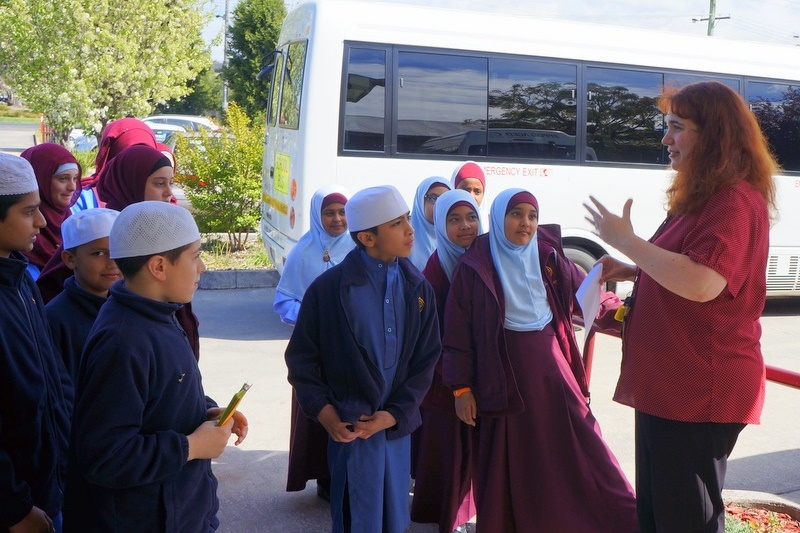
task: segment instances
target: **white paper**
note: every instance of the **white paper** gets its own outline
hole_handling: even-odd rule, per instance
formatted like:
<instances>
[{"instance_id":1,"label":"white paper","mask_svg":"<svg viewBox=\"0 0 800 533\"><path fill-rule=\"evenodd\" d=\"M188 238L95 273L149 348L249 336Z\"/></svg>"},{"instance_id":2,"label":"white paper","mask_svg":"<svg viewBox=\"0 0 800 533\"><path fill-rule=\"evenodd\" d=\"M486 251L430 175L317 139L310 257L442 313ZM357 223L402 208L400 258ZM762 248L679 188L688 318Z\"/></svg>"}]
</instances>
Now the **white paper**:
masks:
<instances>
[{"instance_id":1,"label":"white paper","mask_svg":"<svg viewBox=\"0 0 800 533\"><path fill-rule=\"evenodd\" d=\"M583 313L584 321L584 350L593 323L599 311L602 288L601 282L602 272L602 264L598 262L587 275L585 279L576 292L576 296Z\"/></svg>"}]
</instances>

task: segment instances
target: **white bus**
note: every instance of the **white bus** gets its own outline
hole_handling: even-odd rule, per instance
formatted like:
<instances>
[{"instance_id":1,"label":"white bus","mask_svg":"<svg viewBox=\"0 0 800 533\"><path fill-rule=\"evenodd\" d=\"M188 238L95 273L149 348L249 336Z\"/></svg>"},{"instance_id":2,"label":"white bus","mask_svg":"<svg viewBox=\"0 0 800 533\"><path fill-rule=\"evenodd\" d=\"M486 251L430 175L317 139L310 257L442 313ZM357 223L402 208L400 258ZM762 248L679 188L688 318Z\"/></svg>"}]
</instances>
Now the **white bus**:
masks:
<instances>
[{"instance_id":1,"label":"white bus","mask_svg":"<svg viewBox=\"0 0 800 533\"><path fill-rule=\"evenodd\" d=\"M797 295L800 284L800 47L761 44L591 24L538 19L513 13L451 9L367 0L318 0L302 4L286 16L272 61L263 169L262 234L270 256L279 271L291 247L310 226L308 212L312 193L325 183L340 183L353 192L370 185L394 183L411 203L417 183L433 174L449 178L456 166L466 160L476 160L487 176L485 203L506 187L527 187L539 198L541 223L560 223L568 255L585 269L604 253L623 257L591 233L582 204L591 194L618 213L627 198L633 198L633 226L640 236L650 236L665 216L665 191L670 174L666 149L660 144L665 122L655 103L663 88L708 79L721 81L741 93L759 119L784 172L777 177L781 217L772 230L767 288L770 295Z\"/></svg>"}]
</instances>

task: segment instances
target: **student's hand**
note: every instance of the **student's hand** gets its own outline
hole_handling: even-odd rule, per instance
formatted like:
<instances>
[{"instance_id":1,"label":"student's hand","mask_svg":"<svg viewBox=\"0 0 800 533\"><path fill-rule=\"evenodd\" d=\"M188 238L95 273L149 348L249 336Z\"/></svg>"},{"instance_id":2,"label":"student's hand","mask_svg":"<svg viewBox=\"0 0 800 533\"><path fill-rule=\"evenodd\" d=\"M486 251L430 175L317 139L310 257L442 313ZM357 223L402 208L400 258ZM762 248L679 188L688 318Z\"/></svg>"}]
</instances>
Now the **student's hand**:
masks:
<instances>
[{"instance_id":1,"label":"student's hand","mask_svg":"<svg viewBox=\"0 0 800 533\"><path fill-rule=\"evenodd\" d=\"M234 421L232 432L238 436L237 440L234 444L237 446L244 440L248 432L248 422L245 416L237 410L232 416ZM207 410L207 420L219 421L218 420L224 410L222 407L214 407Z\"/></svg>"},{"instance_id":2,"label":"student's hand","mask_svg":"<svg viewBox=\"0 0 800 533\"><path fill-rule=\"evenodd\" d=\"M603 270L601 278L601 284L610 281L633 281L635 277L637 269L634 265L623 262L608 255L604 255L596 262L602 264Z\"/></svg>"},{"instance_id":3,"label":"student's hand","mask_svg":"<svg viewBox=\"0 0 800 533\"><path fill-rule=\"evenodd\" d=\"M465 423L471 426L477 426L475 421L477 414L477 409L475 397L471 391L466 391L456 398L455 399L455 410L458 417L460 419Z\"/></svg>"},{"instance_id":4,"label":"student's hand","mask_svg":"<svg viewBox=\"0 0 800 533\"><path fill-rule=\"evenodd\" d=\"M331 437L335 442L348 443L360 437L362 432L357 430L350 431L351 424L341 421L337 411L332 404L327 404L320 412L318 416L318 420L323 426Z\"/></svg>"},{"instance_id":5,"label":"student's hand","mask_svg":"<svg viewBox=\"0 0 800 533\"><path fill-rule=\"evenodd\" d=\"M378 411L371 415L362 415L354 426L356 430L360 430L362 432L361 439L367 439L376 433L392 427L397 424L394 416L387 411Z\"/></svg>"},{"instance_id":6,"label":"student's hand","mask_svg":"<svg viewBox=\"0 0 800 533\"><path fill-rule=\"evenodd\" d=\"M9 533L50 533L55 531L52 520L42 509L34 506L26 517L22 520L8 529Z\"/></svg>"},{"instance_id":7,"label":"student's hand","mask_svg":"<svg viewBox=\"0 0 800 533\"><path fill-rule=\"evenodd\" d=\"M217 426L217 421L213 420L207 421L201 424L192 434L188 435L189 448L187 462L196 459L213 459L219 457L224 450L231 434L234 423L233 418L222 426Z\"/></svg>"},{"instance_id":8,"label":"student's hand","mask_svg":"<svg viewBox=\"0 0 800 533\"><path fill-rule=\"evenodd\" d=\"M235 411L233 415L233 424L232 433L237 434L237 439L233 445L237 446L247 437L249 425L247 419L241 412Z\"/></svg>"}]
</instances>

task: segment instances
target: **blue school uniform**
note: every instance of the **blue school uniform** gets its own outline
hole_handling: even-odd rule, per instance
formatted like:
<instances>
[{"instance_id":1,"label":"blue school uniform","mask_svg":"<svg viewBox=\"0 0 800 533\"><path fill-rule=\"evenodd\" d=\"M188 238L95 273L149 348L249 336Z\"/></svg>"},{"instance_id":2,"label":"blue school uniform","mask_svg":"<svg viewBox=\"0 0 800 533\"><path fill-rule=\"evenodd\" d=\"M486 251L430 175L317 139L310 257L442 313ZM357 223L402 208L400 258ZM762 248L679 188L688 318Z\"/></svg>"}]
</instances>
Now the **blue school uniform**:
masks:
<instances>
[{"instance_id":1,"label":"blue school uniform","mask_svg":"<svg viewBox=\"0 0 800 533\"><path fill-rule=\"evenodd\" d=\"M112 286L110 297L101 309L85 345L79 372L75 413L69 460L64 517L65 531L141 532L214 531L218 526L217 482L208 459L188 460L188 435L207 419L207 410L216 405L205 397L198 366L186 337L175 316L180 304L158 302L132 293L121 280Z\"/></svg>"},{"instance_id":2,"label":"blue school uniform","mask_svg":"<svg viewBox=\"0 0 800 533\"><path fill-rule=\"evenodd\" d=\"M71 385L65 368L51 342L40 295L31 278L26 273L27 260L19 252L13 252L9 258L0 258L0 382L0 495L0 531L15 524L28 515L33 505L42 509L54 519L61 510L63 482L62 470L65 464L72 395Z\"/></svg>"},{"instance_id":3,"label":"blue school uniform","mask_svg":"<svg viewBox=\"0 0 800 533\"><path fill-rule=\"evenodd\" d=\"M68 372L74 383L77 379L80 357L86 340L102 305L106 302L106 298L97 296L85 290L78 284L73 276L67 279L64 284L64 291L57 296L46 305L45 309L54 345L58 347Z\"/></svg>"},{"instance_id":4,"label":"blue school uniform","mask_svg":"<svg viewBox=\"0 0 800 533\"><path fill-rule=\"evenodd\" d=\"M420 425L419 405L427 392L441 347L433 291L418 271L406 258L387 264L354 249L343 262L322 275L310 286L304 297L296 326L286 352L289 380L295 388L299 402L307 416L316 419L324 405L332 404L343 421L354 423L361 416L385 409L396 418L396 425L367 439L346 443L329 442L328 457L331 470L331 509L334 530L402 532L408 525L408 486L410 470L410 433ZM345 525L345 512L349 517L349 529Z\"/></svg>"}]
</instances>

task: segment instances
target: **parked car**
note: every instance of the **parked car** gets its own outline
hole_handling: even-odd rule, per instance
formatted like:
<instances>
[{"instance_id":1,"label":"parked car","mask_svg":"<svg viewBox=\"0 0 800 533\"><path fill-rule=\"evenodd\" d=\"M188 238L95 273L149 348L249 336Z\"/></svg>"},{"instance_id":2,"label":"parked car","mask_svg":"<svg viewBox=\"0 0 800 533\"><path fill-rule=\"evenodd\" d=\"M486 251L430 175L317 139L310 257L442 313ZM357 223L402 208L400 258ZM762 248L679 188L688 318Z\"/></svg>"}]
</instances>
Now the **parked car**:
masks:
<instances>
[{"instance_id":1,"label":"parked car","mask_svg":"<svg viewBox=\"0 0 800 533\"><path fill-rule=\"evenodd\" d=\"M67 148L73 151L90 151L98 146L97 136L93 135L85 135L83 129L73 128L68 137Z\"/></svg>"},{"instance_id":2,"label":"parked car","mask_svg":"<svg viewBox=\"0 0 800 533\"><path fill-rule=\"evenodd\" d=\"M162 124L151 122L144 122L153 130L156 141L165 144L169 136L178 133L186 133L187 129L181 126L166 123Z\"/></svg>"},{"instance_id":3,"label":"parked car","mask_svg":"<svg viewBox=\"0 0 800 533\"><path fill-rule=\"evenodd\" d=\"M154 115L140 119L152 127L166 124L183 127L187 131L197 131L204 129L215 131L220 127L206 117L193 115L166 114L164 115Z\"/></svg>"}]
</instances>

